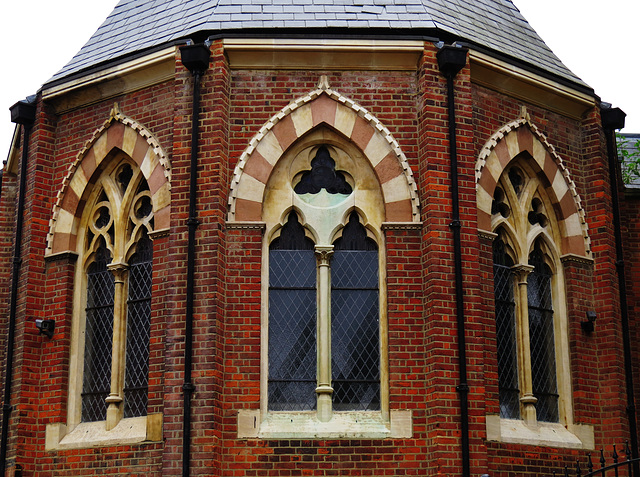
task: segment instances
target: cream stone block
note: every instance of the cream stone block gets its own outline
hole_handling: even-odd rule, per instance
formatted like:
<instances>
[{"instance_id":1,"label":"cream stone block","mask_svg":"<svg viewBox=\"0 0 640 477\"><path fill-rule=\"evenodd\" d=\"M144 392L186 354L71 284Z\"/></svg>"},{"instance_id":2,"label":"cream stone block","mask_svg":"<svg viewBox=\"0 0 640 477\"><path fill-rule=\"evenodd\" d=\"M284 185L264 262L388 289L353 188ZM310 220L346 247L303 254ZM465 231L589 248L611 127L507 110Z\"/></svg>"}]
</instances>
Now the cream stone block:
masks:
<instances>
[{"instance_id":1,"label":"cream stone block","mask_svg":"<svg viewBox=\"0 0 640 477\"><path fill-rule=\"evenodd\" d=\"M575 424L571 424L568 426L568 430L579 438L583 444L583 448L588 449L595 449L594 430L593 426L587 425Z\"/></svg>"},{"instance_id":2,"label":"cream stone block","mask_svg":"<svg viewBox=\"0 0 640 477\"><path fill-rule=\"evenodd\" d=\"M555 194L558 201L560 201L565 195L568 192L569 188L561 171L558 168L553 179L552 188Z\"/></svg>"},{"instance_id":3,"label":"cream stone block","mask_svg":"<svg viewBox=\"0 0 640 477\"><path fill-rule=\"evenodd\" d=\"M324 189L317 194L293 195L294 205L305 215L305 225L313 230L316 235L316 246L330 246L333 241L333 235L338 224L342 224L342 219L345 215L347 210L354 205L354 199L353 195L345 198L337 194L330 194Z\"/></svg>"},{"instance_id":4,"label":"cream stone block","mask_svg":"<svg viewBox=\"0 0 640 477\"><path fill-rule=\"evenodd\" d=\"M494 179L496 183L497 183L503 170L503 167L496 153L493 150L487 158L483 174L490 173Z\"/></svg>"},{"instance_id":5,"label":"cream stone block","mask_svg":"<svg viewBox=\"0 0 640 477\"><path fill-rule=\"evenodd\" d=\"M381 412L346 412L334 413L331 419L326 422L319 421L315 412L288 412L286 413L269 413L262 422L258 434L259 438L283 439L288 438L303 439L355 439L359 438L382 439L391 437L390 423L384 420Z\"/></svg>"},{"instance_id":6,"label":"cream stone block","mask_svg":"<svg viewBox=\"0 0 640 477\"><path fill-rule=\"evenodd\" d=\"M75 172L69 183L69 187L73 190L77 197L82 197L86 188L88 181L81 166L77 167Z\"/></svg>"},{"instance_id":7,"label":"cream stone block","mask_svg":"<svg viewBox=\"0 0 640 477\"><path fill-rule=\"evenodd\" d=\"M275 165L281 156L283 152L278 140L274 133L270 131L264 135L264 136L257 146L256 149L265 160L272 165Z\"/></svg>"},{"instance_id":8,"label":"cream stone block","mask_svg":"<svg viewBox=\"0 0 640 477\"><path fill-rule=\"evenodd\" d=\"M294 110L291 114L291 118L298 137L302 136L305 133L312 128L313 124L312 113L310 105L307 104Z\"/></svg>"},{"instance_id":9,"label":"cream stone block","mask_svg":"<svg viewBox=\"0 0 640 477\"><path fill-rule=\"evenodd\" d=\"M413 438L412 425L412 415L411 410L393 410L390 412L391 430L391 438Z\"/></svg>"},{"instance_id":10,"label":"cream stone block","mask_svg":"<svg viewBox=\"0 0 640 477\"><path fill-rule=\"evenodd\" d=\"M573 236L583 236L583 229L581 221L579 215L575 213L560 222L561 227L565 228L565 235L570 237Z\"/></svg>"},{"instance_id":11,"label":"cream stone block","mask_svg":"<svg viewBox=\"0 0 640 477\"><path fill-rule=\"evenodd\" d=\"M486 212L490 214L493 198L486 190L482 188L478 188L477 193L477 201L478 209Z\"/></svg>"},{"instance_id":12,"label":"cream stone block","mask_svg":"<svg viewBox=\"0 0 640 477\"><path fill-rule=\"evenodd\" d=\"M152 200L154 211L160 210L170 204L171 200L170 184L166 181L156 192L153 196Z\"/></svg>"},{"instance_id":13,"label":"cream stone block","mask_svg":"<svg viewBox=\"0 0 640 477\"><path fill-rule=\"evenodd\" d=\"M389 143L385 137L381 133L377 133L373 135L364 151L366 156L368 157L373 167L377 166L389 153L392 150Z\"/></svg>"},{"instance_id":14,"label":"cream stone block","mask_svg":"<svg viewBox=\"0 0 640 477\"><path fill-rule=\"evenodd\" d=\"M381 204L379 190L361 189L356 189L354 193L355 195L354 202L359 205L361 209L365 211L367 223L377 229L381 227L385 219L385 211L384 204Z\"/></svg>"},{"instance_id":15,"label":"cream stone block","mask_svg":"<svg viewBox=\"0 0 640 477\"><path fill-rule=\"evenodd\" d=\"M357 113L352 109L344 106L338 103L337 107L335 119L335 125L336 129L343 133L346 137L350 137L357 118Z\"/></svg>"},{"instance_id":16,"label":"cream stone block","mask_svg":"<svg viewBox=\"0 0 640 477\"><path fill-rule=\"evenodd\" d=\"M50 423L46 425L45 434L45 451L49 451L57 449L62 438L66 435L67 431L67 426L62 423Z\"/></svg>"},{"instance_id":17,"label":"cream stone block","mask_svg":"<svg viewBox=\"0 0 640 477\"><path fill-rule=\"evenodd\" d=\"M257 202L262 202L265 188L265 184L261 182L247 174L245 174L242 181L239 184L237 195L237 198L242 199L251 200Z\"/></svg>"},{"instance_id":18,"label":"cream stone block","mask_svg":"<svg viewBox=\"0 0 640 477\"><path fill-rule=\"evenodd\" d=\"M286 216L283 217L283 211L287 211L293 204L294 199L293 198L294 192L290 189L272 189L267 192L268 197L265 198L262 216L263 221L266 223L267 230L271 230L275 226L286 220Z\"/></svg>"},{"instance_id":19,"label":"cream stone block","mask_svg":"<svg viewBox=\"0 0 640 477\"><path fill-rule=\"evenodd\" d=\"M157 155L151 146L149 147L146 152L140 168L142 172L145 177L149 178L157 165L159 161Z\"/></svg>"},{"instance_id":20,"label":"cream stone block","mask_svg":"<svg viewBox=\"0 0 640 477\"><path fill-rule=\"evenodd\" d=\"M384 199L386 203L394 202L402 200L412 198L408 194L408 189L405 175L400 175L395 178L389 181L382 185Z\"/></svg>"},{"instance_id":21,"label":"cream stone block","mask_svg":"<svg viewBox=\"0 0 640 477\"><path fill-rule=\"evenodd\" d=\"M243 409L238 412L237 425L237 437L240 439L257 438L261 422L261 415L260 410L251 410Z\"/></svg>"},{"instance_id":22,"label":"cream stone block","mask_svg":"<svg viewBox=\"0 0 640 477\"><path fill-rule=\"evenodd\" d=\"M130 127L124 127L123 147L123 151L131 157L133 156L133 154L137 140L138 135L137 131Z\"/></svg>"},{"instance_id":23,"label":"cream stone block","mask_svg":"<svg viewBox=\"0 0 640 477\"><path fill-rule=\"evenodd\" d=\"M58 428L53 425L49 425L45 428L47 433L45 440L46 445L50 444L54 446L46 450L55 450L112 446L131 444L141 442L147 440L147 422L148 416L142 416L140 417L123 419L110 431L105 430L105 421L89 422L84 422L79 424L72 430L64 435L55 445L56 434L59 436L64 429L59 423ZM52 435L47 435L50 431Z\"/></svg>"},{"instance_id":24,"label":"cream stone block","mask_svg":"<svg viewBox=\"0 0 640 477\"><path fill-rule=\"evenodd\" d=\"M568 430L562 424L556 423L539 422L533 426L526 426L523 420L509 419L501 419L498 415L486 416L486 423L487 439L491 441L529 445L579 449L593 449L592 441L590 442L589 435L593 433L593 427L584 425L570 425Z\"/></svg>"},{"instance_id":25,"label":"cream stone block","mask_svg":"<svg viewBox=\"0 0 640 477\"><path fill-rule=\"evenodd\" d=\"M515 131L510 133L505 136L506 142L509 152L511 158L515 157L517 154L521 152L518 140L518 136Z\"/></svg>"},{"instance_id":26,"label":"cream stone block","mask_svg":"<svg viewBox=\"0 0 640 477\"><path fill-rule=\"evenodd\" d=\"M545 167L545 162L547 153L546 149L540 141L534 137L533 142L533 152L534 158L538 164L543 171Z\"/></svg>"},{"instance_id":27,"label":"cream stone block","mask_svg":"<svg viewBox=\"0 0 640 477\"><path fill-rule=\"evenodd\" d=\"M156 442L162 441L163 433L163 413L154 413L147 415L146 426L146 440Z\"/></svg>"},{"instance_id":28,"label":"cream stone block","mask_svg":"<svg viewBox=\"0 0 640 477\"><path fill-rule=\"evenodd\" d=\"M75 233L76 231L75 216L63 209L61 207L58 211L57 222L56 220L55 230L58 231L70 232Z\"/></svg>"},{"instance_id":29,"label":"cream stone block","mask_svg":"<svg viewBox=\"0 0 640 477\"><path fill-rule=\"evenodd\" d=\"M102 161L106 156L109 151L107 149L107 142L108 138L106 133L103 133L96 141L92 146L96 163L96 166L99 166Z\"/></svg>"}]
</instances>

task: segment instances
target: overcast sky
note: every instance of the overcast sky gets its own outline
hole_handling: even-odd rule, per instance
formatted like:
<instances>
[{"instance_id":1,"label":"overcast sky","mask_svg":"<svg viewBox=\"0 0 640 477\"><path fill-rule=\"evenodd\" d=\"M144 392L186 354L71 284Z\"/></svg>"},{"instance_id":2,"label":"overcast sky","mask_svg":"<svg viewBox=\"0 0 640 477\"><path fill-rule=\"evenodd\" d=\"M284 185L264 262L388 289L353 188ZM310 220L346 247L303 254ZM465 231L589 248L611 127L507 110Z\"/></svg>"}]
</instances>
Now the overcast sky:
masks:
<instances>
[{"instance_id":1,"label":"overcast sky","mask_svg":"<svg viewBox=\"0 0 640 477\"><path fill-rule=\"evenodd\" d=\"M638 22L640 18L640 0L513 0L524 16L550 47L565 64L595 90L602 100L619 107L627 113L625 132L640 132L640 36ZM117 0L24 0L5 2L2 9L5 13L0 17L0 39L3 45L3 73L0 77L0 111L6 111L0 114L0 160L4 160L7 155L14 127L10 120L8 108L16 102L37 91L41 85L66 64L91 36L117 4Z\"/></svg>"}]
</instances>

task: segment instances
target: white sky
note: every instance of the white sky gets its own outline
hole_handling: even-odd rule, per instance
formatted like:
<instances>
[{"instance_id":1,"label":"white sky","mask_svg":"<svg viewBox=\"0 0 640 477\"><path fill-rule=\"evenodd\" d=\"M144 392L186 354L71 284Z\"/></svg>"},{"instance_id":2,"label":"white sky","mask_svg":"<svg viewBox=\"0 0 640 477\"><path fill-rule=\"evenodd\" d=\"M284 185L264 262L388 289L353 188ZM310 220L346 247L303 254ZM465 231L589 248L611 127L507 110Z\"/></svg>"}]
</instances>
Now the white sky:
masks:
<instances>
[{"instance_id":1,"label":"white sky","mask_svg":"<svg viewBox=\"0 0 640 477\"><path fill-rule=\"evenodd\" d=\"M567 66L593 88L603 100L623 109L627 114L625 132L640 132L640 26L640 0L513 0L524 16L550 47ZM36 92L42 84L66 64L91 36L117 4L117 0L23 0L4 3L0 20L0 41L3 46L3 71L0 77L0 160L4 160L8 151L14 127L10 120L8 108L16 102Z\"/></svg>"}]
</instances>

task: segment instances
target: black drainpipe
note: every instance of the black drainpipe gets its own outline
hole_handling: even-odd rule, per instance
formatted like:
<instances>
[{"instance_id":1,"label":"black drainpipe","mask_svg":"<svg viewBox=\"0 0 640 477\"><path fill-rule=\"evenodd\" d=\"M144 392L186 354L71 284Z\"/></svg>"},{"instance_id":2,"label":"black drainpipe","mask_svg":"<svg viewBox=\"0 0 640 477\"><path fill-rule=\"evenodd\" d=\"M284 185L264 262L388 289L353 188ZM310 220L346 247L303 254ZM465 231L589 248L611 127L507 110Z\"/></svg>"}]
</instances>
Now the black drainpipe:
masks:
<instances>
[{"instance_id":1,"label":"black drainpipe","mask_svg":"<svg viewBox=\"0 0 640 477\"><path fill-rule=\"evenodd\" d=\"M602 108L601 113L602 123L606 139L611 190L613 219L616 253L616 266L618 277L624 360L627 401L627 408L632 456L635 477L640 477L640 465L638 461L638 444L632 365L627 298L624 256L623 252L618 190L618 160L615 130L624 127L626 114L618 108Z\"/></svg>"},{"instance_id":2,"label":"black drainpipe","mask_svg":"<svg viewBox=\"0 0 640 477\"><path fill-rule=\"evenodd\" d=\"M185 336L183 396L184 400L183 431L183 459L182 473L183 477L189 477L190 473L191 438L191 398L195 388L191 380L192 364L193 318L195 266L195 235L199 222L196 209L199 133L200 87L201 77L209 66L210 49L203 44L194 45L192 44L180 47L182 63L193 75L192 120L189 206L188 229L188 244L187 267Z\"/></svg>"},{"instance_id":3,"label":"black drainpipe","mask_svg":"<svg viewBox=\"0 0 640 477\"><path fill-rule=\"evenodd\" d=\"M16 323L18 286L21 264L21 248L23 231L24 211L24 206L26 191L27 164L29 139L32 126L35 119L36 105L25 101L20 101L10 108L12 122L23 125L23 139L19 186L18 203L16 213L16 227L12 268L12 277L10 295L10 304L7 335L6 364L4 394L4 401L2 411L2 427L0 437L0 472L5 473L9 426L12 408L11 403L11 394L13 367L15 327Z\"/></svg>"},{"instance_id":4,"label":"black drainpipe","mask_svg":"<svg viewBox=\"0 0 640 477\"><path fill-rule=\"evenodd\" d=\"M452 197L452 221L450 225L453 235L456 299L457 333L459 364L459 383L455 390L459 392L461 415L462 476L470 477L469 417L468 412L468 397L469 387L467 381L465 323L463 304L463 285L461 240L460 231L461 227L459 205L458 178L458 167L456 143L457 139L454 94L454 78L466 64L467 49L445 44L437 53L437 59L440 70L447 81L447 92L450 158L451 191Z\"/></svg>"}]
</instances>

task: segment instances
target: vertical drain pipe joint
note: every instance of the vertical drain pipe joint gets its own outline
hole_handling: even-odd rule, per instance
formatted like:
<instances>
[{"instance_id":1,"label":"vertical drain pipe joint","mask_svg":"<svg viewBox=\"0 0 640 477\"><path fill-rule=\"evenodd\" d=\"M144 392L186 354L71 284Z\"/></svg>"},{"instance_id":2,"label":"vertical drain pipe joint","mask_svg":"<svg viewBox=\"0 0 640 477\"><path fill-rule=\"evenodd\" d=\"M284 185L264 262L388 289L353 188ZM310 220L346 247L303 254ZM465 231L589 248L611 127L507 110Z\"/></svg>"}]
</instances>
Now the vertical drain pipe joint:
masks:
<instances>
[{"instance_id":1,"label":"vertical drain pipe joint","mask_svg":"<svg viewBox=\"0 0 640 477\"><path fill-rule=\"evenodd\" d=\"M32 101L19 101L10 108L12 122L23 126L23 132L22 155L20 169L18 201L16 213L16 222L11 284L7 336L6 361L6 367L4 389L4 400L2 410L2 427L0 431L0 473L5 473L8 442L9 424L12 410L11 399L11 394L13 367L15 330L17 314L18 285L21 265L23 228L26 191L26 182L29 139L32 126L36 117L36 104Z\"/></svg>"},{"instance_id":2,"label":"vertical drain pipe joint","mask_svg":"<svg viewBox=\"0 0 640 477\"><path fill-rule=\"evenodd\" d=\"M469 413L468 408L468 396L469 388L467 380L465 324L463 297L463 284L460 210L459 201L457 145L454 80L456 76L466 65L468 49L453 45L444 45L439 50L436 55L440 71L447 80L447 93L450 163L451 190L452 202L452 221L450 225L453 234L457 332L459 363L459 383L456 388L460 398L462 471L463 477L470 477Z\"/></svg>"},{"instance_id":3,"label":"vertical drain pipe joint","mask_svg":"<svg viewBox=\"0 0 640 477\"><path fill-rule=\"evenodd\" d=\"M184 401L183 416L183 446L182 473L183 477L189 477L190 473L191 438L191 398L195 388L192 382L192 360L193 320L196 244L196 230L200 222L197 216L197 175L199 144L200 101L201 78L209 66L210 51L208 46L204 44L190 44L180 47L182 64L191 72L193 79L192 118L189 205L189 216L187 221L188 233L187 267L185 332L183 397Z\"/></svg>"}]
</instances>

